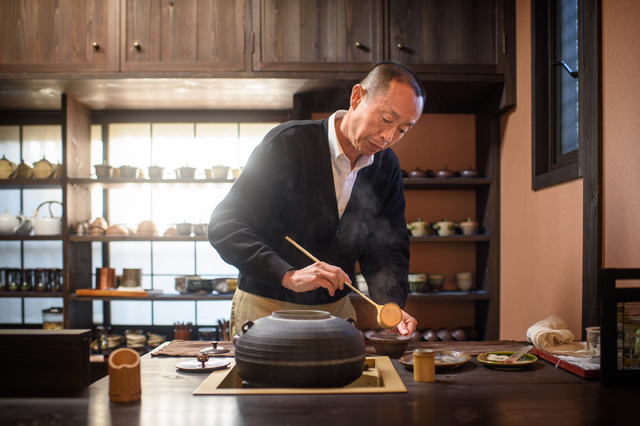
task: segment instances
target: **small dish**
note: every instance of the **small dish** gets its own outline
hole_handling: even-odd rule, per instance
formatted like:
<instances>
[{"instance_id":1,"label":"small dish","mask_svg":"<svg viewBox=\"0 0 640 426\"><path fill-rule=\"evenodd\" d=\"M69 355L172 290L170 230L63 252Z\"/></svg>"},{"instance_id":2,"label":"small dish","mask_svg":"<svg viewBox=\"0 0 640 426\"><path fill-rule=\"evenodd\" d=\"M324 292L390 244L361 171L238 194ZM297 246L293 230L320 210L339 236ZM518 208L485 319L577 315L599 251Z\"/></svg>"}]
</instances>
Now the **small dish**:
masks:
<instances>
[{"instance_id":1,"label":"small dish","mask_svg":"<svg viewBox=\"0 0 640 426\"><path fill-rule=\"evenodd\" d=\"M220 369L224 369L228 367L230 363L230 361L222 359L224 360L214 360L205 362L203 367L203 363L196 360L193 360L181 362L175 365L177 369L185 371L197 372L202 371L211 371Z\"/></svg>"},{"instance_id":2,"label":"small dish","mask_svg":"<svg viewBox=\"0 0 640 426\"><path fill-rule=\"evenodd\" d=\"M199 352L201 353L211 355L221 354L230 352L230 350L225 348L220 347L220 348L217 347L218 343L217 341L212 341L212 345L213 346L204 348Z\"/></svg>"},{"instance_id":3,"label":"small dish","mask_svg":"<svg viewBox=\"0 0 640 426\"><path fill-rule=\"evenodd\" d=\"M536 362L538 357L532 354L525 354L519 361L512 363L505 363L503 360L505 356L508 357L514 354L514 351L499 351L497 352L491 352L483 353L477 356L477 360L490 368L501 370L519 370ZM497 360L491 360L492 356L501 358Z\"/></svg>"},{"instance_id":4,"label":"small dish","mask_svg":"<svg viewBox=\"0 0 640 426\"><path fill-rule=\"evenodd\" d=\"M471 356L465 353L456 351L434 351L434 359L436 368L443 370L447 370L456 368L471 360ZM413 354L408 354L399 358L399 362L408 368L413 369Z\"/></svg>"}]
</instances>

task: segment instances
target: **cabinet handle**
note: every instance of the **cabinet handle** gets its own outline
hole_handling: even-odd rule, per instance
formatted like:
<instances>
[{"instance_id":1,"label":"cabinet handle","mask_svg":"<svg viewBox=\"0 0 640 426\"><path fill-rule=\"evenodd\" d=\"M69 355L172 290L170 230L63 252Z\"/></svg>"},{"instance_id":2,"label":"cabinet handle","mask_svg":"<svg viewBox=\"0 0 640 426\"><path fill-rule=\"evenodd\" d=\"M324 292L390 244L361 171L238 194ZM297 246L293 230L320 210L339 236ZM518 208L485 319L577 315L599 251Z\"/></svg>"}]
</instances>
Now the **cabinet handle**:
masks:
<instances>
[{"instance_id":1,"label":"cabinet handle","mask_svg":"<svg viewBox=\"0 0 640 426\"><path fill-rule=\"evenodd\" d=\"M405 48L405 46L403 44L399 43L397 45L398 50L404 50Z\"/></svg>"},{"instance_id":2,"label":"cabinet handle","mask_svg":"<svg viewBox=\"0 0 640 426\"><path fill-rule=\"evenodd\" d=\"M356 43L355 41L355 47L359 49L363 49L364 46L363 46L361 42L357 41Z\"/></svg>"},{"instance_id":3,"label":"cabinet handle","mask_svg":"<svg viewBox=\"0 0 640 426\"><path fill-rule=\"evenodd\" d=\"M92 46L95 50L99 50L99 46L100 47L98 43L97 42L94 42L93 41Z\"/></svg>"},{"instance_id":4,"label":"cabinet handle","mask_svg":"<svg viewBox=\"0 0 640 426\"><path fill-rule=\"evenodd\" d=\"M133 43L133 47L137 50L140 50L141 48L141 47L140 43L136 41L136 42Z\"/></svg>"}]
</instances>

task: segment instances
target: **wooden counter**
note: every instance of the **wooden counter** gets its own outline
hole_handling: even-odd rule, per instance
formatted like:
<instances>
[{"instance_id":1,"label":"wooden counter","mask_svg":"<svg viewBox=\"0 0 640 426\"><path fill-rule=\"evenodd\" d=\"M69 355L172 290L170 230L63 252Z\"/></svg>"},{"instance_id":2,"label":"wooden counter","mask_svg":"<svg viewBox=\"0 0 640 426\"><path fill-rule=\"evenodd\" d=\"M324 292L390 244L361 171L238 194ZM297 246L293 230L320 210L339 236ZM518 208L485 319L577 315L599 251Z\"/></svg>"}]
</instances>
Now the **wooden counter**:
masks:
<instances>
[{"instance_id":1,"label":"wooden counter","mask_svg":"<svg viewBox=\"0 0 640 426\"><path fill-rule=\"evenodd\" d=\"M63 425L143 425L147 426L176 425L320 425L324 426L349 425L457 425L472 424L495 425L544 425L637 424L638 414L636 406L640 398L640 390L602 388L597 381L587 381L542 360L521 371L499 371L488 369L474 359L460 368L436 374L436 384L416 384L411 373L395 359L393 363L409 392L402 394L193 396L192 392L208 375L179 372L173 366L183 358L154 358L144 355L142 365L142 400L136 403L122 404L110 403L108 396L108 376L73 395L54 398L0 398L0 425L32 424ZM457 343L451 342L453 350Z\"/></svg>"}]
</instances>

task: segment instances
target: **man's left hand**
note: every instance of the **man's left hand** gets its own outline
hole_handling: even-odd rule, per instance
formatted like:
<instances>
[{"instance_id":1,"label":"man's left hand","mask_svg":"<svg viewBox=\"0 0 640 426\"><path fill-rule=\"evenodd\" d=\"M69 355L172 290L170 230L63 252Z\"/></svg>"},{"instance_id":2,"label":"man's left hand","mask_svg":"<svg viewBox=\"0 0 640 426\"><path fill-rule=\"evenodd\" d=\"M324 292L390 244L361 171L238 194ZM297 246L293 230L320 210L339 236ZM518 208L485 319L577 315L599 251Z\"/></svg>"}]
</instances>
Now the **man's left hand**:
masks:
<instances>
[{"instance_id":1,"label":"man's left hand","mask_svg":"<svg viewBox=\"0 0 640 426\"><path fill-rule=\"evenodd\" d=\"M416 330L417 326L417 321L410 315L403 310L402 311L402 319L398 325L391 330L392 334L393 333L404 335L410 335Z\"/></svg>"}]
</instances>

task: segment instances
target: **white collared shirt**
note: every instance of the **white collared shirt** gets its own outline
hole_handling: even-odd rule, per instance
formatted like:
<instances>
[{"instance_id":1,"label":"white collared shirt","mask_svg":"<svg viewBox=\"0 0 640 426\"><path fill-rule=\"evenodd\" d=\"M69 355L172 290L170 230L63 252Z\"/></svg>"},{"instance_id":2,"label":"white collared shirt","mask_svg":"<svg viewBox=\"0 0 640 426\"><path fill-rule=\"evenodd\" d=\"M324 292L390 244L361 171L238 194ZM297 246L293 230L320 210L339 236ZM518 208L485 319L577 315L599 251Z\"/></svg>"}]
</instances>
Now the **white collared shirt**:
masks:
<instances>
[{"instance_id":1,"label":"white collared shirt","mask_svg":"<svg viewBox=\"0 0 640 426\"><path fill-rule=\"evenodd\" d=\"M331 156L334 185L337 201L339 218L341 218L348 203L355 183L358 171L367 166L372 165L375 157L362 155L359 157L353 170L351 170L351 165L338 140L335 125L336 116L340 118L346 114L347 110L339 110L330 116L328 124L328 139Z\"/></svg>"}]
</instances>

